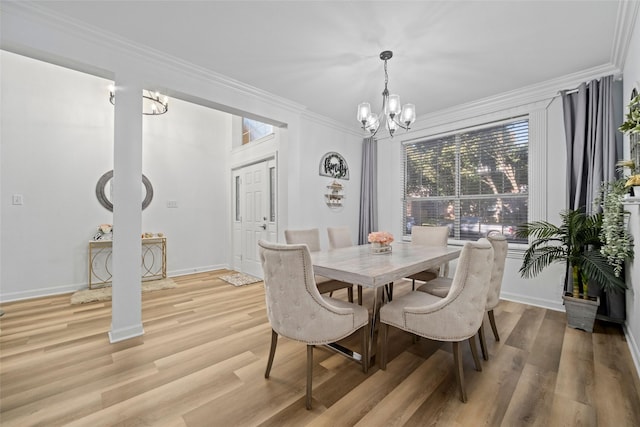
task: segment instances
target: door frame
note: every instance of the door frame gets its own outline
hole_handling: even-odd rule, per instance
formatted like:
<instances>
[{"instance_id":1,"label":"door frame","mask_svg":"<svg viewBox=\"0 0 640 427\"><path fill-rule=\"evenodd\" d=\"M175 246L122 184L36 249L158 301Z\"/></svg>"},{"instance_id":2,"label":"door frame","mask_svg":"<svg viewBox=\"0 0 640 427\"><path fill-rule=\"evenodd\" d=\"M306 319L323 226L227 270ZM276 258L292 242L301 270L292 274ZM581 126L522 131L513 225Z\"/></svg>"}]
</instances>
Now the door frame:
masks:
<instances>
[{"instance_id":1,"label":"door frame","mask_svg":"<svg viewBox=\"0 0 640 427\"><path fill-rule=\"evenodd\" d=\"M242 266L242 259L247 255L243 251L242 238L241 234L242 230L242 217L245 208L243 199L244 193L241 174L245 168L254 166L261 163L266 163L266 174L265 178L269 200L267 204L267 213L269 217L267 223L267 239L271 241L277 241L279 226L279 193L278 189L279 181L277 151L263 156L240 164L234 165L231 169L230 209L231 247L231 269L244 273ZM240 177L240 197L238 200L236 177ZM275 182L271 186L270 175L270 171L273 167L274 173L274 178ZM271 207L271 191L273 191L273 202L275 206ZM271 209L275 217L275 221L271 221ZM237 207L240 206L240 216L237 215Z\"/></svg>"}]
</instances>

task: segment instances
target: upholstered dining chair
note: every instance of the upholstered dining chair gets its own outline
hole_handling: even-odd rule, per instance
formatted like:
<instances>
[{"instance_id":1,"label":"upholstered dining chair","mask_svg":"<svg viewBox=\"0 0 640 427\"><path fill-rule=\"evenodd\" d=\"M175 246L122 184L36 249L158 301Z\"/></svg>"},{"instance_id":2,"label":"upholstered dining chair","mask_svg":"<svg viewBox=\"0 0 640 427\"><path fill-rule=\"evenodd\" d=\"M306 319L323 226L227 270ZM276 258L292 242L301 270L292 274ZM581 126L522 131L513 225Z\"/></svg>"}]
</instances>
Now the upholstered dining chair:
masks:
<instances>
[{"instance_id":1,"label":"upholstered dining chair","mask_svg":"<svg viewBox=\"0 0 640 427\"><path fill-rule=\"evenodd\" d=\"M508 250L508 242L505 236L501 234L489 234L487 238L494 250L490 284L486 304L486 309L491 327L496 341L500 340L495 320L494 309L498 305L504 272L506 258ZM426 292L439 297L445 297L449 291L452 283L451 279L439 277L419 287L419 291ZM479 335L482 353L485 360L488 360L488 354L484 330L484 319L479 330Z\"/></svg>"},{"instance_id":2,"label":"upholstered dining chair","mask_svg":"<svg viewBox=\"0 0 640 427\"><path fill-rule=\"evenodd\" d=\"M477 242L467 242L463 248L453 279L450 292L443 298L423 292L414 291L401 296L380 308L380 326L382 342L381 369L386 369L389 325L422 337L438 341L453 342L454 371L460 392L460 399L465 403L467 399L464 380L460 343L467 340L471 347L476 370L482 370L477 354L474 337L478 332L484 314L487 295L491 274L491 262L493 258L493 248L485 238Z\"/></svg>"},{"instance_id":3,"label":"upholstered dining chair","mask_svg":"<svg viewBox=\"0 0 640 427\"><path fill-rule=\"evenodd\" d=\"M413 226L411 230L412 240L412 244L415 244L429 246L442 246L446 247L448 242L449 230L448 226ZM449 272L449 264L448 262L442 265L412 275L407 278L412 279L412 289L415 290L415 281L418 280L423 282L427 282L441 276L446 277Z\"/></svg>"},{"instance_id":4,"label":"upholstered dining chair","mask_svg":"<svg viewBox=\"0 0 640 427\"><path fill-rule=\"evenodd\" d=\"M311 252L321 251L319 231L316 227L312 229L292 230L285 230L285 239L287 244L306 244ZM318 289L321 294L329 293L331 297L334 291L342 289L347 289L349 302L353 302L353 284L327 278L316 274L315 279Z\"/></svg>"},{"instance_id":5,"label":"upholstered dining chair","mask_svg":"<svg viewBox=\"0 0 640 427\"><path fill-rule=\"evenodd\" d=\"M316 286L313 274L313 268L308 248L305 244L287 245L258 241L261 262L264 273L265 294L267 313L272 329L271 346L264 378L269 378L279 335L305 343L307 347L306 384L306 409L312 409L312 390L313 346L333 343L360 330L361 334L362 369L365 374L368 370L368 311L363 307L341 300L321 296Z\"/></svg>"},{"instance_id":6,"label":"upholstered dining chair","mask_svg":"<svg viewBox=\"0 0 640 427\"><path fill-rule=\"evenodd\" d=\"M338 226L334 227L327 227L327 230L330 250L331 249L341 248L353 246L353 242L351 238L351 232L347 226ZM358 285L357 288L357 292L358 304L362 306L362 293L363 291L362 286Z\"/></svg>"}]
</instances>

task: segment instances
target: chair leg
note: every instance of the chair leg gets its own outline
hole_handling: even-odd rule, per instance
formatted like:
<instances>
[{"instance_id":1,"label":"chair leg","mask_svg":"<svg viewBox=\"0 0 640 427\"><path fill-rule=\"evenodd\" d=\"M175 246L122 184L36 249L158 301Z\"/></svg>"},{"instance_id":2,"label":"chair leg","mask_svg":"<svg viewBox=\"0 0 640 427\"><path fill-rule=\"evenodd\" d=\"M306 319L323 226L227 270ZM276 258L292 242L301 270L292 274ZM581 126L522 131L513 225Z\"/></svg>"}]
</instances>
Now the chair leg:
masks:
<instances>
[{"instance_id":1,"label":"chair leg","mask_svg":"<svg viewBox=\"0 0 640 427\"><path fill-rule=\"evenodd\" d=\"M488 315L491 327L496 341L500 341L500 338L498 333L493 310L488 310Z\"/></svg>"},{"instance_id":2,"label":"chair leg","mask_svg":"<svg viewBox=\"0 0 640 427\"><path fill-rule=\"evenodd\" d=\"M363 300L363 289L361 285L358 285L357 287L357 291L358 305L362 306Z\"/></svg>"},{"instance_id":3,"label":"chair leg","mask_svg":"<svg viewBox=\"0 0 640 427\"><path fill-rule=\"evenodd\" d=\"M381 336L381 340L380 363L380 367L382 370L386 370L387 358L388 348L387 350L388 342L388 335L389 325L381 322L379 327L379 331Z\"/></svg>"},{"instance_id":4,"label":"chair leg","mask_svg":"<svg viewBox=\"0 0 640 427\"><path fill-rule=\"evenodd\" d=\"M488 360L488 354L485 337L484 330L484 321L483 321L478 331L478 333L480 340L480 344L483 357L484 361Z\"/></svg>"},{"instance_id":5,"label":"chair leg","mask_svg":"<svg viewBox=\"0 0 640 427\"><path fill-rule=\"evenodd\" d=\"M478 371L482 371L482 367L478 357L477 347L476 346L475 335L468 339L472 354L476 370Z\"/></svg>"},{"instance_id":6,"label":"chair leg","mask_svg":"<svg viewBox=\"0 0 640 427\"><path fill-rule=\"evenodd\" d=\"M265 373L265 378L269 378L271 368L272 368L273 361L277 344L278 336L278 335L272 328L272 335L270 351L268 359L268 361Z\"/></svg>"},{"instance_id":7,"label":"chair leg","mask_svg":"<svg viewBox=\"0 0 640 427\"><path fill-rule=\"evenodd\" d=\"M415 291L415 279L412 279L412 291Z\"/></svg>"},{"instance_id":8,"label":"chair leg","mask_svg":"<svg viewBox=\"0 0 640 427\"><path fill-rule=\"evenodd\" d=\"M306 371L307 376L306 393L306 409L312 409L312 379L313 357L313 345L307 345L307 367Z\"/></svg>"},{"instance_id":9,"label":"chair leg","mask_svg":"<svg viewBox=\"0 0 640 427\"><path fill-rule=\"evenodd\" d=\"M369 333L369 328L367 324L361 328L361 358L362 356L361 362L363 371L365 374L368 373L369 363L368 341Z\"/></svg>"},{"instance_id":10,"label":"chair leg","mask_svg":"<svg viewBox=\"0 0 640 427\"><path fill-rule=\"evenodd\" d=\"M456 379L460 392L460 398L463 403L466 403L467 399L464 382L464 378L462 362L462 357L459 342L453 342L454 368Z\"/></svg>"},{"instance_id":11,"label":"chair leg","mask_svg":"<svg viewBox=\"0 0 640 427\"><path fill-rule=\"evenodd\" d=\"M354 302L353 293L353 287L349 287L351 288L347 288L348 296L348 300L351 304L352 303Z\"/></svg>"}]
</instances>

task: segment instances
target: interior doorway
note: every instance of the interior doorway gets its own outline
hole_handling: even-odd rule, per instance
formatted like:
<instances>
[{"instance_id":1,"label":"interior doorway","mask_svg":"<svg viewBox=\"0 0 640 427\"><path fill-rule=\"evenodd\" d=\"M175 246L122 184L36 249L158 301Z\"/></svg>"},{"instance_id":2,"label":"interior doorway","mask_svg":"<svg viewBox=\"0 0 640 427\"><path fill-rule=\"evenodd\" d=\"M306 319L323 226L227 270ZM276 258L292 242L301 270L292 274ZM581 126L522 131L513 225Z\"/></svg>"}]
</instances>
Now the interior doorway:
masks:
<instances>
[{"instance_id":1,"label":"interior doorway","mask_svg":"<svg viewBox=\"0 0 640 427\"><path fill-rule=\"evenodd\" d=\"M258 251L258 240L277 241L277 190L276 179L277 175L275 157L260 162L248 165L233 171L233 198L234 202L233 213L233 246L234 250L233 263L234 270L262 278L263 274Z\"/></svg>"}]
</instances>

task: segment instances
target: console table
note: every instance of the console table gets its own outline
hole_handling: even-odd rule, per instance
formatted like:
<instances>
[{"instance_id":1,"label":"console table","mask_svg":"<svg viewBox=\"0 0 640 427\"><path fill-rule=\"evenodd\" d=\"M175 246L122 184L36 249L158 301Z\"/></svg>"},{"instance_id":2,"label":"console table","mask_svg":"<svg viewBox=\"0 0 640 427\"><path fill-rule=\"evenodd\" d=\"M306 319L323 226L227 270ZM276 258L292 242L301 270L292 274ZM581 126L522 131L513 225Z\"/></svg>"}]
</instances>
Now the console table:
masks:
<instances>
[{"instance_id":1,"label":"console table","mask_svg":"<svg viewBox=\"0 0 640 427\"><path fill-rule=\"evenodd\" d=\"M112 240L96 240L88 243L88 259L89 289L93 289L96 286L100 287L112 282L111 264L112 250ZM152 237L150 238L142 238L141 273L141 279L144 281L166 278L166 237Z\"/></svg>"}]
</instances>

